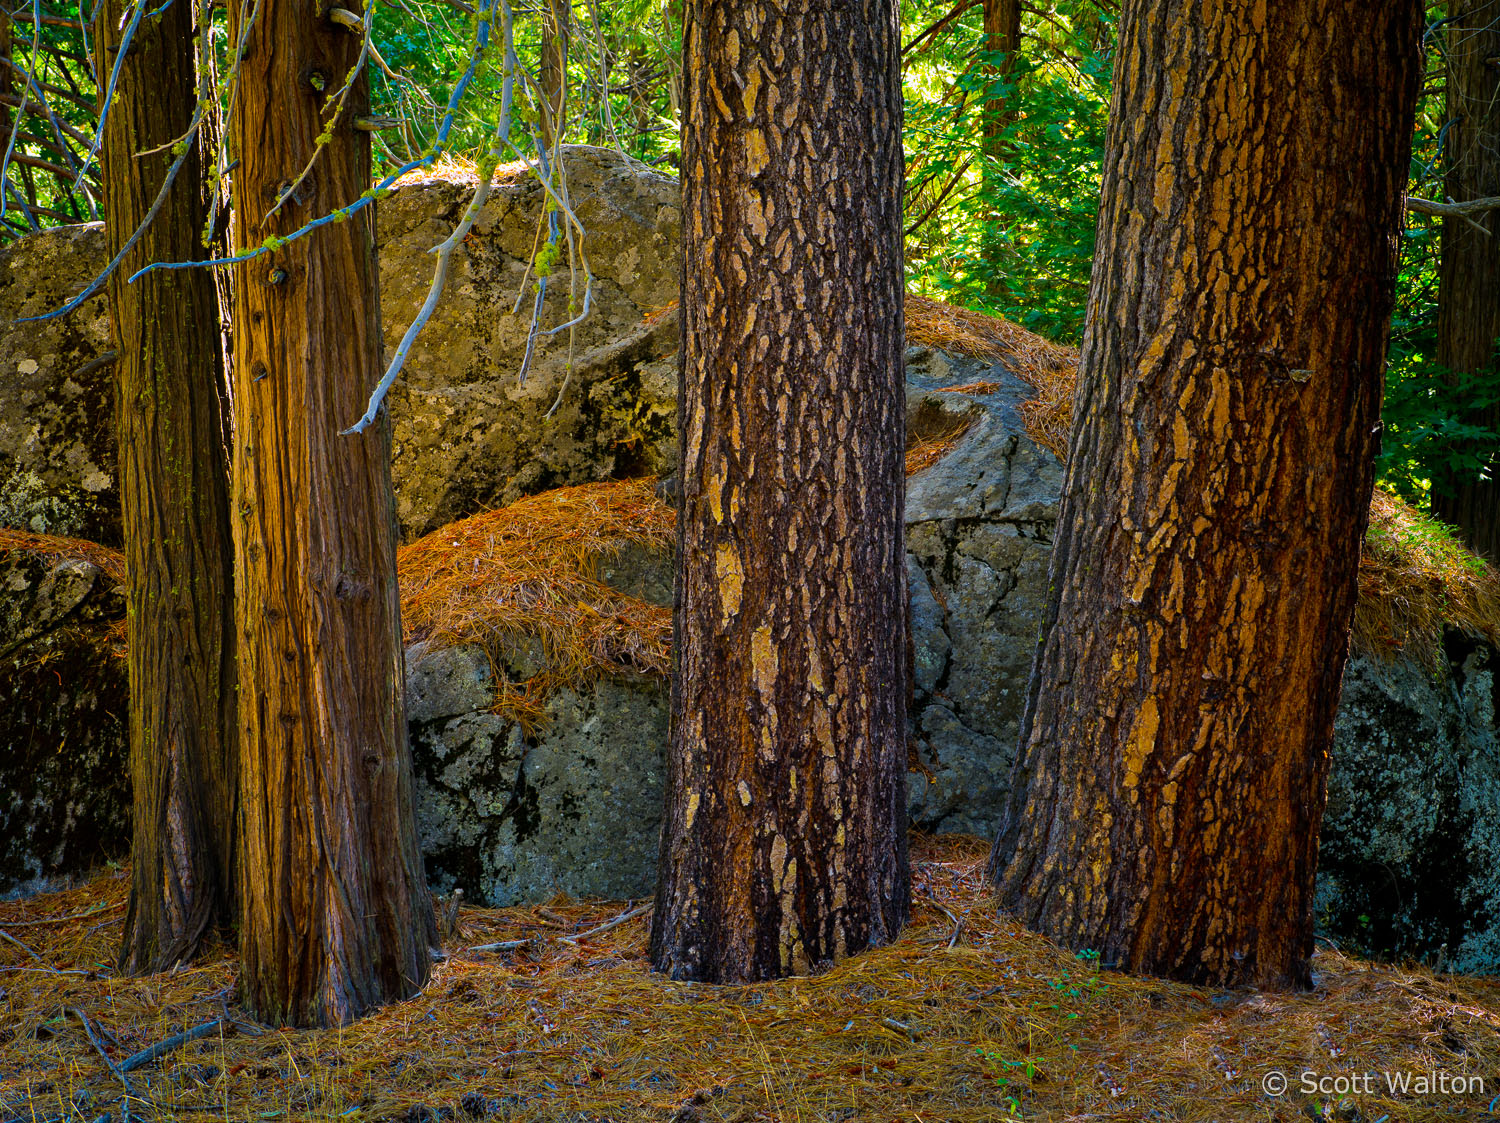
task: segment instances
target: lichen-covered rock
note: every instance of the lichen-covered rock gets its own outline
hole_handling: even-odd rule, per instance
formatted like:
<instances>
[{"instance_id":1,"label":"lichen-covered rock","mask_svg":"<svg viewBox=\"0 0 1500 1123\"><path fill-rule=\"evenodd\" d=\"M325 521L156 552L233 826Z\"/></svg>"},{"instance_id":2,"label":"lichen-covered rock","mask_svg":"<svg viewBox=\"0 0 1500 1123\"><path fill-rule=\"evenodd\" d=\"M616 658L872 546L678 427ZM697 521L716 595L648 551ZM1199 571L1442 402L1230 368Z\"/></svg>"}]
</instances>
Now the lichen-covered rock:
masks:
<instances>
[{"instance_id":1,"label":"lichen-covered rock","mask_svg":"<svg viewBox=\"0 0 1500 1123\"><path fill-rule=\"evenodd\" d=\"M390 399L394 440L393 472L402 534L414 538L462 516L552 487L664 471L675 452L675 324L639 332L644 314L677 299L680 199L678 183L610 150L580 146L564 150L569 198L588 234L583 244L595 281L590 314L574 329L537 337L524 382L520 380L534 304L528 271L545 194L532 177L517 177L498 185L454 259L444 299L416 343ZM446 237L472 194L468 184L431 180L403 184L378 210L382 305L389 353L426 297L432 270L431 247ZM541 322L545 330L570 321L569 300L583 300L582 270L573 289L567 268L560 266L549 279Z\"/></svg>"},{"instance_id":2,"label":"lichen-covered rock","mask_svg":"<svg viewBox=\"0 0 1500 1123\"><path fill-rule=\"evenodd\" d=\"M490 656L476 647L411 653L408 675L410 716L417 787L417 819L429 880L441 892L460 886L469 899L500 905L547 900L556 895L620 898L645 895L652 891L663 793L668 707L667 684L656 678L607 678L580 690L562 689L547 699L545 723L529 734L518 721L489 712L493 689Z\"/></svg>"},{"instance_id":3,"label":"lichen-covered rock","mask_svg":"<svg viewBox=\"0 0 1500 1123\"><path fill-rule=\"evenodd\" d=\"M124 746L128 697L123 660L111 650L109 628L124 615L123 595L102 571L84 562L48 560L14 553L0 555L0 794L0 895L41 888L52 878L82 872L127 850L129 822L129 776Z\"/></svg>"},{"instance_id":4,"label":"lichen-covered rock","mask_svg":"<svg viewBox=\"0 0 1500 1123\"><path fill-rule=\"evenodd\" d=\"M532 177L513 176L498 183L452 262L443 300L415 344L388 401L393 427L393 480L402 535L413 539L457 518L552 487L668 471L675 454L676 325L670 317L654 328L642 326L643 314L676 300L680 246L678 183L612 150L577 145L563 152L570 201L589 234L582 244L595 279L589 315L574 329L536 336L526 379L520 380L531 320L530 262L544 195ZM0 525L117 544L120 537L113 426L112 367L85 368L110 347L107 308L98 296L67 317L36 325L10 322L59 307L104 267L103 229L96 225L63 228L23 239L0 254ZM427 296L435 260L429 250L448 236L472 195L473 182L436 178L406 180L376 208L385 353L392 354ZM565 259L550 277L540 323L544 332L571 319L568 302L583 300L583 271L574 292Z\"/></svg>"},{"instance_id":5,"label":"lichen-covered rock","mask_svg":"<svg viewBox=\"0 0 1500 1123\"><path fill-rule=\"evenodd\" d=\"M102 229L96 225L63 227L0 248L0 525L42 533L81 537L111 545L119 543L119 495L115 485L112 367L89 365L109 348L108 310L102 295L93 297L67 317L20 325L12 321L61 308L102 267L104 256Z\"/></svg>"},{"instance_id":6,"label":"lichen-covered rock","mask_svg":"<svg viewBox=\"0 0 1500 1123\"><path fill-rule=\"evenodd\" d=\"M1496 722L1500 652L1450 632L1446 641L1447 665L1434 674L1409 661L1379 663L1357 656L1346 671L1333 751L1327 810L1320 848L1319 918L1322 926L1359 950L1382 956L1423 958L1433 965L1466 972L1500 973L1500 743Z\"/></svg>"}]
</instances>

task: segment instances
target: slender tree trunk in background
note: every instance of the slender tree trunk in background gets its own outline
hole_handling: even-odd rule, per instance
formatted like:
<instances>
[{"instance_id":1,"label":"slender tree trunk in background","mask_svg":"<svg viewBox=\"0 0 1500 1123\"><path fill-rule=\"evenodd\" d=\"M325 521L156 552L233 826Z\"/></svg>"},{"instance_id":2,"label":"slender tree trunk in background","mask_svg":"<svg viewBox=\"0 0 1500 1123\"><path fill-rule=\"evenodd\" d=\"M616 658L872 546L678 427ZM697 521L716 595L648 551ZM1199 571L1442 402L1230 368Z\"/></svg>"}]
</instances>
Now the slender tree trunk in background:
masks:
<instances>
[{"instance_id":1,"label":"slender tree trunk in background","mask_svg":"<svg viewBox=\"0 0 1500 1123\"><path fill-rule=\"evenodd\" d=\"M338 435L361 415L382 364L372 207L275 253L238 267L234 303L235 426L233 520L238 580L234 617L240 640L240 726L242 731L241 990L246 1005L267 1021L305 1025L343 1024L376 1006L413 995L426 979L435 925L415 833L395 562L396 538L386 419L359 436ZM265 0L247 42L231 129L240 166L235 175L236 245L256 244L357 199L372 182L368 135L354 128L353 117L368 111L367 77L361 72L328 144L293 202L263 224L262 217L310 159L332 98L359 56L360 39L299 0Z\"/></svg>"},{"instance_id":2,"label":"slender tree trunk in background","mask_svg":"<svg viewBox=\"0 0 1500 1123\"><path fill-rule=\"evenodd\" d=\"M993 80L1013 81L1021 39L1021 0L985 0L983 8L984 51L992 53L1005 53L1004 61L997 66L985 66L986 76ZM1005 155L1004 128L1015 119L1017 108L1014 94L1003 99L992 99L985 104L983 118L985 156L992 162L1002 162Z\"/></svg>"},{"instance_id":3,"label":"slender tree trunk in background","mask_svg":"<svg viewBox=\"0 0 1500 1123\"><path fill-rule=\"evenodd\" d=\"M8 64L12 58L13 28L12 17L6 8L0 7L0 98L13 97L15 93L14 76ZM0 144L8 144L12 122L11 106L0 101Z\"/></svg>"},{"instance_id":4,"label":"slender tree trunk in background","mask_svg":"<svg viewBox=\"0 0 1500 1123\"><path fill-rule=\"evenodd\" d=\"M683 492L679 534L672 748L651 958L673 976L731 983L807 971L894 938L907 916L904 554L902 533L904 420L901 225L902 165L898 21L896 0L781 7L759 0L696 0L686 15L683 153L685 230L684 333L679 414Z\"/></svg>"},{"instance_id":5,"label":"slender tree trunk in background","mask_svg":"<svg viewBox=\"0 0 1500 1123\"><path fill-rule=\"evenodd\" d=\"M1449 29L1448 119L1454 122L1448 131L1450 165L1445 186L1446 194L1456 202L1500 195L1500 34L1500 0L1458 0ZM1500 210L1472 217L1490 230L1488 237L1463 217L1443 219L1438 324L1438 362L1456 372L1489 373L1492 384L1500 384L1500 355L1496 354L1500 333ZM1456 525L1473 549L1500 564L1500 450L1491 443L1475 451L1488 462L1488 477L1446 478L1433 480L1433 510L1440 518ZM1465 420L1500 432L1500 402L1475 411Z\"/></svg>"},{"instance_id":6,"label":"slender tree trunk in background","mask_svg":"<svg viewBox=\"0 0 1500 1123\"><path fill-rule=\"evenodd\" d=\"M116 412L129 613L130 755L133 798L131 895L121 950L122 969L132 973L156 972L193 957L208 930L232 921L235 785L235 684L231 600L233 587L227 451L222 422L222 370L214 279L210 270L157 271L130 286L125 279L150 262L204 258L200 237L205 216L197 147L189 154L160 213L108 283L117 359ZM141 25L121 71L101 147L106 241L111 258L145 219L174 157L169 145L188 131L197 102L193 5L179 2ZM104 73L114 62L123 2L107 0L96 24L96 65Z\"/></svg>"},{"instance_id":7,"label":"slender tree trunk in background","mask_svg":"<svg viewBox=\"0 0 1500 1123\"><path fill-rule=\"evenodd\" d=\"M1096 262L1044 633L1032 675L1011 793L991 863L1002 908L1072 948L1092 948L1120 967L1214 985L1306 986L1312 943L1310 909L1328 758L1373 478L1374 437L1420 57L1421 5L1414 0L1374 6L1355 0L1224 1L1166 5L1130 0L1123 6Z\"/></svg>"},{"instance_id":8,"label":"slender tree trunk in background","mask_svg":"<svg viewBox=\"0 0 1500 1123\"><path fill-rule=\"evenodd\" d=\"M547 6L542 15L543 21L542 53L540 72L540 83L548 111L542 123L541 134L544 143L549 150L553 147L556 134L565 130L564 119L566 104L567 68L571 30L571 0L546 0Z\"/></svg>"},{"instance_id":9,"label":"slender tree trunk in background","mask_svg":"<svg viewBox=\"0 0 1500 1123\"><path fill-rule=\"evenodd\" d=\"M1004 60L999 66L986 67L985 71L990 80L1013 81L1020 46L1021 24L1021 0L984 0L983 9L984 51L1006 54ZM993 200L998 195L1001 179L1000 169L1006 161L1008 147L1004 138L1004 130L1016 117L1016 97L1013 92L1004 99L993 99L985 103L983 110L983 185L986 197ZM992 211L988 224L991 228L985 244L985 255L992 273L987 287L992 296L1003 297L1008 290L1002 270L1002 240L994 235L999 231L1000 216Z\"/></svg>"}]
</instances>

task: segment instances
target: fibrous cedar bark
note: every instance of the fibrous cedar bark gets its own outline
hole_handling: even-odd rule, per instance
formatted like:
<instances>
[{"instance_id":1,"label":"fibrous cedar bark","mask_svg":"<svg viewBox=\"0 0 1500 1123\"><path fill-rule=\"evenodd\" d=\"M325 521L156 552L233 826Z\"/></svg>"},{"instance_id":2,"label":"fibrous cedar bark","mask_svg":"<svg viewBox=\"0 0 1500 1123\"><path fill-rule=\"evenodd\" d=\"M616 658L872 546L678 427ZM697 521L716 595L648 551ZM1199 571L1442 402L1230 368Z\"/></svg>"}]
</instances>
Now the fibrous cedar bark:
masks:
<instances>
[{"instance_id":1,"label":"fibrous cedar bark","mask_svg":"<svg viewBox=\"0 0 1500 1123\"><path fill-rule=\"evenodd\" d=\"M908 912L904 827L905 701L901 200L902 172L897 6L893 0L805 6L701 0L688 5L685 38L683 353L679 405L682 474L672 747L651 955L654 965L679 977L733 982L803 972L895 937Z\"/></svg>"},{"instance_id":2,"label":"fibrous cedar bark","mask_svg":"<svg viewBox=\"0 0 1500 1123\"><path fill-rule=\"evenodd\" d=\"M241 989L245 1003L265 1020L305 1025L346 1023L376 1005L410 996L426 980L435 925L414 829L412 779L405 720L388 421L384 417L359 436L339 433L360 416L381 368L380 317L371 207L237 268L234 307L234 446L233 521L238 581L234 614L240 645L240 726L242 734ZM334 99L360 55L360 38L330 21L324 8L297 0L264 0L246 42L234 112L236 245L254 244L357 200L370 184L369 142L352 117L367 110L366 76L361 72L312 172L273 218L262 219L310 160Z\"/></svg>"},{"instance_id":3,"label":"fibrous cedar bark","mask_svg":"<svg viewBox=\"0 0 1500 1123\"><path fill-rule=\"evenodd\" d=\"M234 646L231 614L232 554L221 354L214 280L209 269L152 272L133 285L125 278L151 262L201 259L205 207L201 190L199 148L194 145L156 217L107 286L116 360L116 419L127 578L130 700L129 749L133 796L131 894L120 956L124 971L155 972L191 958L209 929L231 922L236 771ZM171 145L188 131L196 105L194 5L184 1L142 22L122 65L101 146L105 231L111 258L144 221L175 158ZM106 0L97 23L95 67L106 74L117 54L124 3Z\"/></svg>"},{"instance_id":4,"label":"fibrous cedar bark","mask_svg":"<svg viewBox=\"0 0 1500 1123\"><path fill-rule=\"evenodd\" d=\"M1448 27L1448 170L1444 192L1457 203L1500 196L1500 0L1462 0L1453 6ZM1449 217L1443 219L1440 269L1437 360L1451 371L1487 375L1493 392L1500 395L1500 214L1500 210L1468 217ZM1471 548L1500 563L1500 449L1492 441L1472 450L1487 466L1485 475L1447 476L1433 479L1433 508L1438 517L1456 525ZM1500 432L1500 402L1468 413L1464 420Z\"/></svg>"},{"instance_id":5,"label":"fibrous cedar bark","mask_svg":"<svg viewBox=\"0 0 1500 1123\"><path fill-rule=\"evenodd\" d=\"M1095 949L1108 964L1205 983L1306 986L1312 942L1310 906L1330 744L1373 477L1374 434L1419 62L1420 3L1369 5L1353 0L1230 1L1159 4L1129 0L1122 12L1096 262L1044 628L1030 684L1012 790L991 864L1002 908L1071 947Z\"/></svg>"}]
</instances>

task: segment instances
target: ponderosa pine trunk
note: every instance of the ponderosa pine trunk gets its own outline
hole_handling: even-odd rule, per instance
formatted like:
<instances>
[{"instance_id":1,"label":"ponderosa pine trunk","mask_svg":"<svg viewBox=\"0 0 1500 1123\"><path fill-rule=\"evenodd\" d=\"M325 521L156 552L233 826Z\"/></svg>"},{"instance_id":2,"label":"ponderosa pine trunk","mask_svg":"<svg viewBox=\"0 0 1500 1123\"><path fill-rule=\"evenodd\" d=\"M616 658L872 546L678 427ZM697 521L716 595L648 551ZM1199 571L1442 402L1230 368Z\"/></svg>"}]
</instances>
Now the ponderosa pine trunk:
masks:
<instances>
[{"instance_id":1,"label":"ponderosa pine trunk","mask_svg":"<svg viewBox=\"0 0 1500 1123\"><path fill-rule=\"evenodd\" d=\"M1450 163L1445 185L1446 195L1457 203L1500 196L1500 0L1462 0L1454 5L1448 32L1448 151ZM1479 215L1443 218L1440 266L1437 360L1454 372L1488 374L1492 387L1500 389L1500 216L1499 210ZM1473 550L1500 564L1500 450L1492 441L1472 451L1488 464L1486 477L1474 472L1465 476L1441 475L1433 480L1433 509L1440 518L1457 526ZM1464 420L1500 433L1500 402L1473 411ZM1487 235L1473 224L1477 220L1491 232Z\"/></svg>"},{"instance_id":2,"label":"ponderosa pine trunk","mask_svg":"<svg viewBox=\"0 0 1500 1123\"><path fill-rule=\"evenodd\" d=\"M1095 271L1042 639L1032 674L1011 793L991 865L1002 909L1074 949L1095 949L1109 965L1214 985L1307 986L1312 945L1310 908L1330 746L1373 478L1374 439L1417 80L1422 7L1414 0L1371 6L1357 0L1226 0L1167 5L1128 0L1122 11Z\"/></svg>"},{"instance_id":3,"label":"ponderosa pine trunk","mask_svg":"<svg viewBox=\"0 0 1500 1123\"><path fill-rule=\"evenodd\" d=\"M389 425L385 417L361 435L339 435L360 416L383 367L372 207L237 268L234 304L235 425L233 519L238 581L234 615L239 639L242 817L240 946L242 999L260 1018L299 1025L343 1024L376 1006L415 994L427 977L435 926L414 827L412 778L405 720ZM361 72L311 173L275 217L263 217L309 162L333 100L360 55L360 38L327 18L326 9L296 0L264 0L247 40L234 111L236 245L257 244L358 199L372 183L368 134L355 128L354 117L367 111L367 77Z\"/></svg>"},{"instance_id":4,"label":"ponderosa pine trunk","mask_svg":"<svg viewBox=\"0 0 1500 1123\"><path fill-rule=\"evenodd\" d=\"M151 262L201 259L205 206L201 190L199 147L193 146L160 212L109 282L108 293L116 352L116 427L127 575L130 704L129 749L133 796L131 892L120 957L122 969L135 974L163 970L192 957L209 930L232 922L236 767L232 549L219 323L211 270L156 271L129 285L125 278ZM188 132L197 102L193 5L181 2L142 22L123 64L100 146L106 241L111 258L144 221L175 158L171 144ZM116 56L123 2L106 0L96 23L96 67L106 74Z\"/></svg>"},{"instance_id":5,"label":"ponderosa pine trunk","mask_svg":"<svg viewBox=\"0 0 1500 1123\"><path fill-rule=\"evenodd\" d=\"M672 744L651 959L672 976L731 983L805 972L895 937L907 915L904 555L902 540L904 423L901 222L902 165L897 4L892 0L780 7L758 0L699 0L688 5L685 32L683 351L679 405L681 476Z\"/></svg>"}]
</instances>

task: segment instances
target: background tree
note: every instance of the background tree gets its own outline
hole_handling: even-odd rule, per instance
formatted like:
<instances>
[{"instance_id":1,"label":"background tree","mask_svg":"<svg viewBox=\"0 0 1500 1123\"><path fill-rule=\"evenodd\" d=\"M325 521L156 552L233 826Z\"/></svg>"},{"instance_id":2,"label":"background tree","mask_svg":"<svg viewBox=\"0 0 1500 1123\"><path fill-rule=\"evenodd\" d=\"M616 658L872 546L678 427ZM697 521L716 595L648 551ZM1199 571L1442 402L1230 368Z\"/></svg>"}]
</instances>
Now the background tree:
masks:
<instances>
[{"instance_id":1,"label":"background tree","mask_svg":"<svg viewBox=\"0 0 1500 1123\"><path fill-rule=\"evenodd\" d=\"M237 269L234 308L234 509L242 746L241 990L247 1006L267 1021L333 1025L415 992L426 978L435 926L414 827L411 768L405 723L389 425L384 416L361 435L339 436L361 413L383 366L371 207ZM294 0L265 0L246 36L231 127L237 157L234 198L237 245L256 244L354 201L371 185L369 137L353 121L368 110L360 37ZM317 153L311 172L272 217L268 213Z\"/></svg>"},{"instance_id":2,"label":"background tree","mask_svg":"<svg viewBox=\"0 0 1500 1123\"><path fill-rule=\"evenodd\" d=\"M227 448L223 428L222 372L214 278L208 269L155 272L128 286L126 277L149 262L201 259L205 217L197 142L191 146L160 210L108 283L116 359L116 417L129 611L130 757L133 798L131 895L121 954L123 970L155 972L192 957L207 931L231 920L235 797L235 702ZM198 103L193 4L180 3L141 23L123 60L101 147L106 242L112 258L146 219L177 156L172 146L191 131ZM122 0L104 0L94 44L100 72L114 65L121 37Z\"/></svg>"},{"instance_id":3,"label":"background tree","mask_svg":"<svg viewBox=\"0 0 1500 1123\"><path fill-rule=\"evenodd\" d=\"M1160 4L1128 0L1122 12L1095 275L1042 643L1032 675L1011 794L991 864L1002 908L1071 947L1097 949L1107 963L1202 983L1307 986L1312 940L1310 906L1330 744L1373 477L1374 429L1419 66L1420 5L1411 1L1372 8L1355 0Z\"/></svg>"},{"instance_id":4,"label":"background tree","mask_svg":"<svg viewBox=\"0 0 1500 1123\"><path fill-rule=\"evenodd\" d=\"M1015 119L1017 99L1013 85L1019 56L1021 29L1021 0L983 0L984 49L995 61L984 69L991 82L998 83L1005 92L997 91L984 101L983 142L985 194L992 199L998 198L1009 146L1006 142L1006 128ZM992 260L988 287L992 296L1002 296L1004 289L1002 269ZM996 235L1004 228L997 215L992 221L987 256L999 259L1001 252Z\"/></svg>"},{"instance_id":5,"label":"background tree","mask_svg":"<svg viewBox=\"0 0 1500 1123\"><path fill-rule=\"evenodd\" d=\"M0 6L0 143L7 143L11 132L12 114L11 103L14 98L15 83L12 71L12 52L13 22L9 10Z\"/></svg>"},{"instance_id":6,"label":"background tree","mask_svg":"<svg viewBox=\"0 0 1500 1123\"><path fill-rule=\"evenodd\" d=\"M541 13L543 27L539 82L545 105L539 134L547 148L551 149L558 133L566 127L564 117L566 102L569 41L572 31L571 0L547 0L545 11Z\"/></svg>"},{"instance_id":7,"label":"background tree","mask_svg":"<svg viewBox=\"0 0 1500 1123\"><path fill-rule=\"evenodd\" d=\"M91 143L97 113L89 62L77 45L77 29L69 20L22 5L18 11L8 6L0 15L0 189L5 197L0 216L0 241L51 225L72 223L97 218L95 167L84 160Z\"/></svg>"},{"instance_id":8,"label":"background tree","mask_svg":"<svg viewBox=\"0 0 1500 1123\"><path fill-rule=\"evenodd\" d=\"M802 972L895 937L909 910L905 844L906 652L902 518L904 421L901 250L901 107L896 3L775 7L761 0L699 0L688 4L685 44L683 349L679 406L681 473L672 748L650 957L675 977L731 982Z\"/></svg>"},{"instance_id":9,"label":"background tree","mask_svg":"<svg viewBox=\"0 0 1500 1123\"><path fill-rule=\"evenodd\" d=\"M1457 526L1472 549L1500 563L1500 438L1500 311L1500 234L1496 211L1443 218L1436 358L1468 400L1465 421L1484 430L1478 441L1471 441L1463 468L1439 473L1433 482L1433 513ZM1448 33L1448 164L1445 193L1456 203L1500 198L1500 22L1500 0L1458 0L1450 17Z\"/></svg>"}]
</instances>

